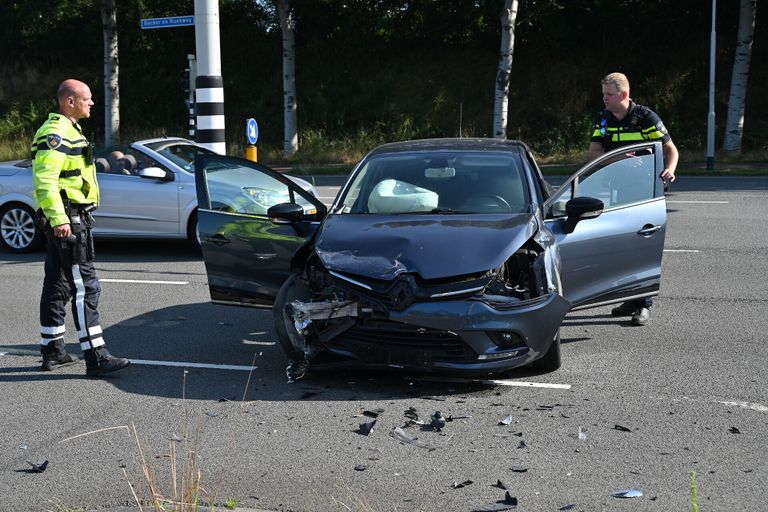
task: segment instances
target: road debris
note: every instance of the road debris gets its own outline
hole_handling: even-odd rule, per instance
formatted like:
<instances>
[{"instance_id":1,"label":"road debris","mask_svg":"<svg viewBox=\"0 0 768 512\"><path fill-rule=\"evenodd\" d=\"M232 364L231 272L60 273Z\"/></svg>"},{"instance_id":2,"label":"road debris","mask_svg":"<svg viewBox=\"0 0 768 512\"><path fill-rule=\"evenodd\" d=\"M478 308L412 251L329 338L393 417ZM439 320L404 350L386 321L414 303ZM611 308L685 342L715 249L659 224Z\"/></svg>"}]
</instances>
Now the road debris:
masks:
<instances>
[{"instance_id":1,"label":"road debris","mask_svg":"<svg viewBox=\"0 0 768 512\"><path fill-rule=\"evenodd\" d=\"M625 432L632 432L632 430L628 428L621 425L616 424L613 428L615 430Z\"/></svg>"},{"instance_id":2,"label":"road debris","mask_svg":"<svg viewBox=\"0 0 768 512\"><path fill-rule=\"evenodd\" d=\"M357 471L365 471L367 468L367 466L363 464L359 464L354 467L354 469Z\"/></svg>"},{"instance_id":3,"label":"road debris","mask_svg":"<svg viewBox=\"0 0 768 512\"><path fill-rule=\"evenodd\" d=\"M417 440L419 438L411 438L403 431L401 427L395 427L390 432L390 436L399 441L403 443L411 444L420 448L426 449L430 451L433 451L437 448L425 442Z\"/></svg>"},{"instance_id":4,"label":"road debris","mask_svg":"<svg viewBox=\"0 0 768 512\"><path fill-rule=\"evenodd\" d=\"M741 434L741 432L737 427L733 426L729 428L729 432L733 434Z\"/></svg>"},{"instance_id":5,"label":"road debris","mask_svg":"<svg viewBox=\"0 0 768 512\"><path fill-rule=\"evenodd\" d=\"M472 509L472 512L498 512L517 509L518 502L517 498L510 495L509 491L506 491L504 499L491 504Z\"/></svg>"},{"instance_id":6,"label":"road debris","mask_svg":"<svg viewBox=\"0 0 768 512\"><path fill-rule=\"evenodd\" d=\"M360 424L358 429L357 432L363 435L368 436L373 430L378 420L372 420L372 421Z\"/></svg>"},{"instance_id":7,"label":"road debris","mask_svg":"<svg viewBox=\"0 0 768 512\"><path fill-rule=\"evenodd\" d=\"M439 432L445 427L446 423L446 419L443 415L441 411L437 410L431 417L431 425L433 429Z\"/></svg>"},{"instance_id":8,"label":"road debris","mask_svg":"<svg viewBox=\"0 0 768 512\"><path fill-rule=\"evenodd\" d=\"M511 465L510 470L514 472L523 473L528 471L528 467L527 467L520 465Z\"/></svg>"},{"instance_id":9,"label":"road debris","mask_svg":"<svg viewBox=\"0 0 768 512\"><path fill-rule=\"evenodd\" d=\"M505 425L507 426L511 424L513 420L512 416L510 415L506 416L506 417L499 421L499 425Z\"/></svg>"},{"instance_id":10,"label":"road debris","mask_svg":"<svg viewBox=\"0 0 768 512\"><path fill-rule=\"evenodd\" d=\"M25 461L31 466L31 469L27 470L27 472L36 473L41 473L45 471L47 469L49 462L50 461L46 460L41 463L34 463L29 461Z\"/></svg>"},{"instance_id":11,"label":"road debris","mask_svg":"<svg viewBox=\"0 0 768 512\"><path fill-rule=\"evenodd\" d=\"M454 489L457 489L465 487L472 484L474 482L471 480L466 480L462 482L458 482L454 481L453 486Z\"/></svg>"},{"instance_id":12,"label":"road debris","mask_svg":"<svg viewBox=\"0 0 768 512\"><path fill-rule=\"evenodd\" d=\"M644 496L641 491L633 489L629 489L625 490L622 490L611 493L611 497L622 498L635 498Z\"/></svg>"}]
</instances>

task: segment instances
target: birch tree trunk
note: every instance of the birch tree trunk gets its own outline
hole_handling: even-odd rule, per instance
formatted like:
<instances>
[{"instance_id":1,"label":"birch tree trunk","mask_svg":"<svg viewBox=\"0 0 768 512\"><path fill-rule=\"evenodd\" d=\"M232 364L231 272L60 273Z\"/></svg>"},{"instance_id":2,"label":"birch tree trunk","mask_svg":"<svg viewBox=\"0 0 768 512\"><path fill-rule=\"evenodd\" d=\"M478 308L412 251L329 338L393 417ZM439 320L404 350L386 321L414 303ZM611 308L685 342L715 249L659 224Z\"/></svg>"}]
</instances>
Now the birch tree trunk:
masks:
<instances>
[{"instance_id":1,"label":"birch tree trunk","mask_svg":"<svg viewBox=\"0 0 768 512\"><path fill-rule=\"evenodd\" d=\"M118 76L119 67L118 56L118 40L116 14L116 0L103 0L102 12L104 51L104 98L105 144L109 145L119 142L120 116L120 106Z\"/></svg>"},{"instance_id":2,"label":"birch tree trunk","mask_svg":"<svg viewBox=\"0 0 768 512\"><path fill-rule=\"evenodd\" d=\"M514 46L514 32L518 8L518 0L505 0L500 16L501 22L501 44L499 64L496 77L495 92L493 133L495 138L506 139L507 135L508 113L508 99L513 50Z\"/></svg>"},{"instance_id":3,"label":"birch tree trunk","mask_svg":"<svg viewBox=\"0 0 768 512\"><path fill-rule=\"evenodd\" d=\"M746 95L756 15L756 6L757 0L740 0L740 14L736 48L732 74L726 127L724 141L724 149L725 153L737 154L741 153Z\"/></svg>"},{"instance_id":4,"label":"birch tree trunk","mask_svg":"<svg viewBox=\"0 0 768 512\"><path fill-rule=\"evenodd\" d=\"M284 154L289 157L294 155L298 150L297 119L296 84L295 75L295 22L289 0L276 0L281 24L283 52L283 84L284 106Z\"/></svg>"}]
</instances>

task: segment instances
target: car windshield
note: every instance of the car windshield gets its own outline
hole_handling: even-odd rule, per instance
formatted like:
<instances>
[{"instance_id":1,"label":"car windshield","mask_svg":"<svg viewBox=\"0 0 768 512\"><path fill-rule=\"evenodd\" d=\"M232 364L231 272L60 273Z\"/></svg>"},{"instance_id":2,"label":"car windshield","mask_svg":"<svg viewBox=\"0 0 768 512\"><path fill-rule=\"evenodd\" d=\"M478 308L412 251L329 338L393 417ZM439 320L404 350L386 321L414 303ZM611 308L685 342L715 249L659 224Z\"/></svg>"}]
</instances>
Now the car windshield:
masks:
<instances>
[{"instance_id":1,"label":"car windshield","mask_svg":"<svg viewBox=\"0 0 768 512\"><path fill-rule=\"evenodd\" d=\"M183 169L189 172L194 172L194 161L196 156L201 155L209 155L217 153L204 147L185 142L175 141L157 141L159 142L147 143L146 147L162 155Z\"/></svg>"},{"instance_id":2,"label":"car windshield","mask_svg":"<svg viewBox=\"0 0 768 512\"><path fill-rule=\"evenodd\" d=\"M469 151L442 152L431 151L425 152L380 154L372 156L363 163L337 204L334 213L371 214L384 215L436 213L445 214L508 213L523 213L529 210L530 199L522 161L519 154Z\"/></svg>"}]
</instances>

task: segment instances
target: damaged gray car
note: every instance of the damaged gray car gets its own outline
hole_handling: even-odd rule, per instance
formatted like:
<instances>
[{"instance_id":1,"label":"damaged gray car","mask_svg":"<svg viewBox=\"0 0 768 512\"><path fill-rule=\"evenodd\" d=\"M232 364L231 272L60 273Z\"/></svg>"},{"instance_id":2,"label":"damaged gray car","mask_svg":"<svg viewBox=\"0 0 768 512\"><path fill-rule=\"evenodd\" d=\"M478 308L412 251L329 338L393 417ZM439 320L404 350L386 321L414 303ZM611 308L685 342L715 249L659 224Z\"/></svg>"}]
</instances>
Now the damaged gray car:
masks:
<instances>
[{"instance_id":1,"label":"damaged gray car","mask_svg":"<svg viewBox=\"0 0 768 512\"><path fill-rule=\"evenodd\" d=\"M309 367L358 366L468 376L485 376L527 365L548 372L561 367L560 326L567 312L658 294L666 223L661 144L643 143L613 151L586 165L554 191L545 181L529 149L521 142L490 139L433 139L386 144L372 151L356 166L329 208L283 175L245 160L215 155L200 156L196 162L200 236L213 302L273 308L277 336L289 359L288 381L302 377ZM243 168L237 186L247 186L246 174L251 172L266 213L222 207L210 199L237 187L224 187L227 178L216 174L235 165Z\"/></svg>"}]
</instances>

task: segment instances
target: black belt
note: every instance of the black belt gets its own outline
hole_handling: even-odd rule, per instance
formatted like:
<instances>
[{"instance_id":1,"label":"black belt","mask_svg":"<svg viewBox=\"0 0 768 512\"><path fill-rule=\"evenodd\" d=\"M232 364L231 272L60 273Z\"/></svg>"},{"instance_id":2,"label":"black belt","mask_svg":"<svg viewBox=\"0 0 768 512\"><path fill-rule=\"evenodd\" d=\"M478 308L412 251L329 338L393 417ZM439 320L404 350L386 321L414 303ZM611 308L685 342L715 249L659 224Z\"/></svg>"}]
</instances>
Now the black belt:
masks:
<instances>
[{"instance_id":1,"label":"black belt","mask_svg":"<svg viewBox=\"0 0 768 512\"><path fill-rule=\"evenodd\" d=\"M75 169L73 170L61 171L60 174L60 178L68 178L73 177L80 176L82 173L81 169Z\"/></svg>"}]
</instances>

